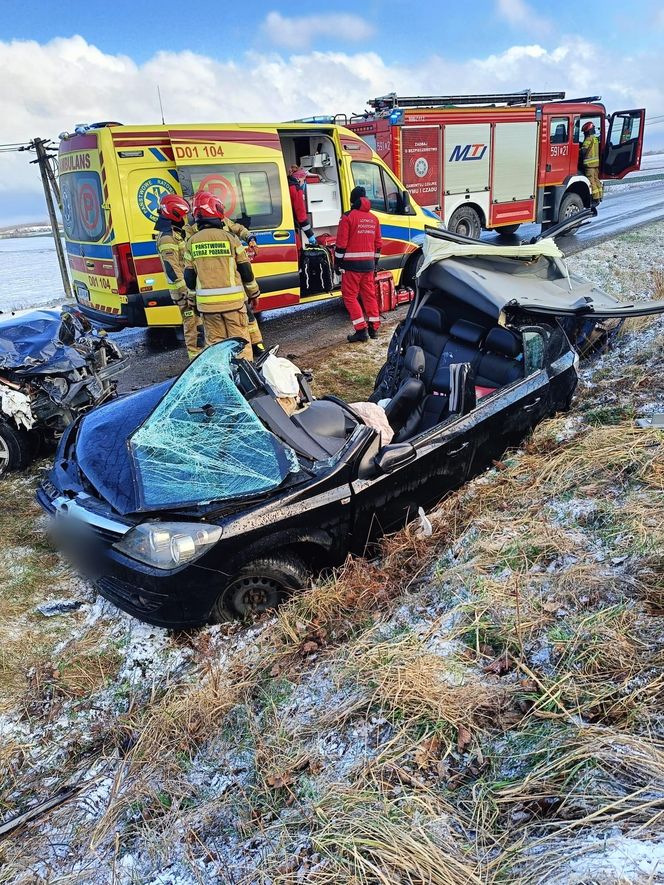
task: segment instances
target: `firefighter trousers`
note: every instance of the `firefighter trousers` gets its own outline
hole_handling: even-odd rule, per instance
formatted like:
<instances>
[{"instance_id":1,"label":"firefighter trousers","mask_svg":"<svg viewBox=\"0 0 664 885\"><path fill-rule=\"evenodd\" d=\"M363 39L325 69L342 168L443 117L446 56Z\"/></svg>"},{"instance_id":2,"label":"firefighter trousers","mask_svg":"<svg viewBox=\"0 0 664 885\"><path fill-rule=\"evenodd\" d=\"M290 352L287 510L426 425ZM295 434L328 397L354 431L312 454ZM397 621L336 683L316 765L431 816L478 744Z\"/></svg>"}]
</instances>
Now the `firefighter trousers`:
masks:
<instances>
[{"instance_id":1,"label":"firefighter trousers","mask_svg":"<svg viewBox=\"0 0 664 885\"><path fill-rule=\"evenodd\" d=\"M251 345L260 349L263 349L263 336L256 317L252 309L251 303L248 299L246 305L248 320L248 327Z\"/></svg>"},{"instance_id":2,"label":"firefighter trousers","mask_svg":"<svg viewBox=\"0 0 664 885\"><path fill-rule=\"evenodd\" d=\"M378 329L380 322L380 316L375 284L374 271L363 272L344 270L341 283L342 299L355 330L363 330L367 328L367 320L374 329Z\"/></svg>"},{"instance_id":3,"label":"firefighter trousers","mask_svg":"<svg viewBox=\"0 0 664 885\"><path fill-rule=\"evenodd\" d=\"M246 346L238 356L251 361L253 355L250 340L247 312L244 305L238 309L215 313L201 312L205 333L206 345L212 345L231 338L241 338L246 342Z\"/></svg>"},{"instance_id":4,"label":"firefighter trousers","mask_svg":"<svg viewBox=\"0 0 664 885\"><path fill-rule=\"evenodd\" d=\"M193 306L181 301L178 305L182 319L185 345L186 346L189 359L193 359L200 351L198 344L198 333L199 315Z\"/></svg>"},{"instance_id":5,"label":"firefighter trousers","mask_svg":"<svg viewBox=\"0 0 664 885\"><path fill-rule=\"evenodd\" d=\"M603 185L599 177L598 167L592 167L585 170L591 187L591 195L593 200L600 201L603 196Z\"/></svg>"}]
</instances>

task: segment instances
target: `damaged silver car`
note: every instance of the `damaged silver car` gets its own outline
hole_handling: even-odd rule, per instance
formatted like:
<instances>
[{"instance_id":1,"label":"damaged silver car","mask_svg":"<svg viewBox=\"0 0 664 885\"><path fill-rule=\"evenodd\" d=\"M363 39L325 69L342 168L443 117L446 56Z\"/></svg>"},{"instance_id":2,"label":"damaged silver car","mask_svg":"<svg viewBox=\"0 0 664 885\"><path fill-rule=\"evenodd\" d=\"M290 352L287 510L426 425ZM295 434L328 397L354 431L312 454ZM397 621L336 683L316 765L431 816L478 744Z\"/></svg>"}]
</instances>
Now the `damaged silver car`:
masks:
<instances>
[{"instance_id":1,"label":"damaged silver car","mask_svg":"<svg viewBox=\"0 0 664 885\"><path fill-rule=\"evenodd\" d=\"M0 476L7 471L25 469L44 445L55 443L69 424L82 414L113 397L116 391L116 376L127 368L127 362L116 345L103 332L94 330L88 320L76 311L36 310L0 318Z\"/></svg>"}]
</instances>

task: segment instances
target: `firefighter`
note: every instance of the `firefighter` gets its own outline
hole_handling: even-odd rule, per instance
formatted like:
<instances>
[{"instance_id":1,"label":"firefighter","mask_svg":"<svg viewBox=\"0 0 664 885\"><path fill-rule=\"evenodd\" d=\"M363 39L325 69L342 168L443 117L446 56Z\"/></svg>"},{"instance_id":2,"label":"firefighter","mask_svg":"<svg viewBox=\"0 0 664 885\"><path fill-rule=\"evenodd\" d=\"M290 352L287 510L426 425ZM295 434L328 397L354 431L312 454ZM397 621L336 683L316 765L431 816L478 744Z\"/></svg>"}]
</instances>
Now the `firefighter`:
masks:
<instances>
[{"instance_id":1,"label":"firefighter","mask_svg":"<svg viewBox=\"0 0 664 885\"><path fill-rule=\"evenodd\" d=\"M202 317L207 345L211 345L230 338L242 338L247 344L239 356L250 360L252 356L245 296L251 301L255 300L260 294L245 248L237 237L225 229L223 204L210 192L200 191L194 197L192 209L198 230L189 237L186 244L184 278L189 289L195 290L197 307Z\"/></svg>"},{"instance_id":2,"label":"firefighter","mask_svg":"<svg viewBox=\"0 0 664 885\"><path fill-rule=\"evenodd\" d=\"M247 253L251 261L258 251L256 236L247 228L238 222L235 222L225 215L225 207L221 206L224 212L223 223L225 229L247 243L248 248ZM256 317L251 306L251 302L247 299L246 303L249 327L250 340L254 357L258 356L265 351L265 348L261 331Z\"/></svg>"},{"instance_id":3,"label":"firefighter","mask_svg":"<svg viewBox=\"0 0 664 885\"><path fill-rule=\"evenodd\" d=\"M600 146L593 121L588 121L581 127L584 134L584 140L581 146L584 170L586 175L590 182L592 199L595 204L601 202L603 195L603 186L599 176Z\"/></svg>"},{"instance_id":4,"label":"firefighter","mask_svg":"<svg viewBox=\"0 0 664 885\"><path fill-rule=\"evenodd\" d=\"M342 273L342 297L354 328L353 334L346 336L349 343L366 342L368 337L375 338L380 324L380 315L374 279L382 243L379 220L371 211L364 187L357 186L350 192L351 210L343 214L338 227L335 251L335 264Z\"/></svg>"},{"instance_id":5,"label":"firefighter","mask_svg":"<svg viewBox=\"0 0 664 885\"><path fill-rule=\"evenodd\" d=\"M316 245L317 241L311 224L308 217L303 186L301 182L301 176L297 175L299 167L294 165L289 168L288 180L289 192L292 208L297 230L304 234L310 245ZM298 239L298 250L300 244Z\"/></svg>"},{"instance_id":6,"label":"firefighter","mask_svg":"<svg viewBox=\"0 0 664 885\"><path fill-rule=\"evenodd\" d=\"M197 341L198 335L198 316L196 312L194 298L189 294L184 279L184 257L186 237L189 233L187 219L190 209L189 205L183 197L175 194L167 194L161 199L156 227L158 233L156 244L166 275L172 300L179 308L181 314L186 348L190 360L200 352Z\"/></svg>"}]
</instances>

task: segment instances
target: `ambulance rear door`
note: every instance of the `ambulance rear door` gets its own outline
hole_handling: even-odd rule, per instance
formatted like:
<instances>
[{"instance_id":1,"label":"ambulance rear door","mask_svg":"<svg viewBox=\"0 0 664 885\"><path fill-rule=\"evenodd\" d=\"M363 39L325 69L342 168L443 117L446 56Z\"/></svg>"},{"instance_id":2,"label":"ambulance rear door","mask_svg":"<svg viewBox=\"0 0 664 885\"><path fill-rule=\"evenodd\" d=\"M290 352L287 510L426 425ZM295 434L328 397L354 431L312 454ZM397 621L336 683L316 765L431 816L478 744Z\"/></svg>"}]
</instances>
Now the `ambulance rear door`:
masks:
<instances>
[{"instance_id":1,"label":"ambulance rear door","mask_svg":"<svg viewBox=\"0 0 664 885\"><path fill-rule=\"evenodd\" d=\"M121 322L122 307L113 248L113 230L107 197L108 183L98 144L99 132L90 132L62 140L59 151L59 184L61 189L64 236L72 278L75 298L85 313L103 324L107 316L110 325Z\"/></svg>"},{"instance_id":2,"label":"ambulance rear door","mask_svg":"<svg viewBox=\"0 0 664 885\"><path fill-rule=\"evenodd\" d=\"M161 260L156 246L158 210L162 197L168 194L180 193L178 175L167 131L158 126L151 129L132 127L119 127L113 130L113 144L123 196L130 244L130 255L121 255L126 274L133 275L148 326L182 325L180 311L172 302Z\"/></svg>"},{"instance_id":3,"label":"ambulance rear door","mask_svg":"<svg viewBox=\"0 0 664 885\"><path fill-rule=\"evenodd\" d=\"M273 309L299 303L300 283L295 229L288 191L285 166L277 129L244 127L190 128L184 127L170 129L169 133L183 196L191 201L195 193L202 190L215 194L224 205L226 216L248 228L256 237L258 249L252 265L262 295L256 306L257 310Z\"/></svg>"},{"instance_id":4,"label":"ambulance rear door","mask_svg":"<svg viewBox=\"0 0 664 885\"><path fill-rule=\"evenodd\" d=\"M645 109L634 109L615 112L610 115L607 135L602 160L600 177L606 179L620 179L629 173L640 169L645 118Z\"/></svg>"}]
</instances>

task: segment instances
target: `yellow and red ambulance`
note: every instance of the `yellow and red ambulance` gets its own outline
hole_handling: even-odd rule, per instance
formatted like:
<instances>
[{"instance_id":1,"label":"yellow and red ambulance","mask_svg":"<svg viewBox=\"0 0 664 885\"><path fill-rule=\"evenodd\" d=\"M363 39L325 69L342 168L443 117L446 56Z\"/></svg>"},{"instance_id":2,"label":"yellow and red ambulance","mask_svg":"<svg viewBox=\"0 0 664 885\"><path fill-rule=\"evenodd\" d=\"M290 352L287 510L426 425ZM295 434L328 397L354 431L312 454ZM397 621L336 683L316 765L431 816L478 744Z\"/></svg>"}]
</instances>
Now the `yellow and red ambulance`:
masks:
<instances>
[{"instance_id":1,"label":"yellow and red ambulance","mask_svg":"<svg viewBox=\"0 0 664 885\"><path fill-rule=\"evenodd\" d=\"M341 213L349 208L349 195L354 185L363 185L381 224L384 245L379 269L392 271L395 284L412 284L427 224L436 223L438 217L412 200L402 183L360 136L332 122L313 120L281 124L235 124L127 126L111 122L76 127L75 133L62 135L59 150L59 173L65 239L75 295L81 310L97 324L113 329L131 326L180 326L180 311L172 303L155 242L155 226L160 199L167 193L179 193L190 199L201 188L221 197L227 216L247 226L256 235L258 248L253 268L262 292L257 309L263 311L339 295L337 278L321 292L302 284L301 269L303 250L290 203L287 170L294 163L306 171L306 200L314 231L333 241Z\"/></svg>"}]
</instances>

